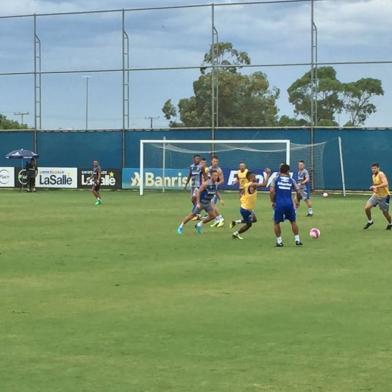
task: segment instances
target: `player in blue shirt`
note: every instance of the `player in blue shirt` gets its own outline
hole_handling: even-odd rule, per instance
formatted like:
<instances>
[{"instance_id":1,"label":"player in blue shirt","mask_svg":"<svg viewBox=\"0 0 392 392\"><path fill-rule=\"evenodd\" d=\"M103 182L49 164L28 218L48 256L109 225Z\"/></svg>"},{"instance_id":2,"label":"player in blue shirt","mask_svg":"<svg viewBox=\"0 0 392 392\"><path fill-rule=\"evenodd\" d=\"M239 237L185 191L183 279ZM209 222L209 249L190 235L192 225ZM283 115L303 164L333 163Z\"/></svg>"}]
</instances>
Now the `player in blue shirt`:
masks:
<instances>
[{"instance_id":1,"label":"player in blue shirt","mask_svg":"<svg viewBox=\"0 0 392 392\"><path fill-rule=\"evenodd\" d=\"M295 244L298 246L303 246L300 239L298 226L296 222L296 213L292 193L295 192L297 196L297 204L301 197L296 181L290 177L289 171L291 171L288 164L281 165L279 174L273 180L270 187L270 197L274 211L274 230L276 237L276 247L283 247L283 241L281 235L281 229L280 224L286 220L289 220L291 224L293 233L295 237Z\"/></svg>"},{"instance_id":2,"label":"player in blue shirt","mask_svg":"<svg viewBox=\"0 0 392 392\"><path fill-rule=\"evenodd\" d=\"M196 216L200 214L203 209L208 215L199 222L195 227L197 233L201 233L203 224L207 223L215 219L217 215L215 206L211 203L215 196L216 197L220 198L221 202L223 202L218 192L219 174L217 171L213 170L210 173L210 178L202 184L196 193L196 202L193 209L191 213L184 218L177 230L177 234L183 234L184 225L190 221Z\"/></svg>"},{"instance_id":3,"label":"player in blue shirt","mask_svg":"<svg viewBox=\"0 0 392 392\"><path fill-rule=\"evenodd\" d=\"M190 182L191 184L191 200L193 205L195 205L196 201L196 193L201 185L203 181L204 168L203 167L201 163L201 159L202 160L200 155L197 154L193 156L193 162L190 166L189 168L189 172L185 186L184 190L187 190L187 187Z\"/></svg>"}]
</instances>

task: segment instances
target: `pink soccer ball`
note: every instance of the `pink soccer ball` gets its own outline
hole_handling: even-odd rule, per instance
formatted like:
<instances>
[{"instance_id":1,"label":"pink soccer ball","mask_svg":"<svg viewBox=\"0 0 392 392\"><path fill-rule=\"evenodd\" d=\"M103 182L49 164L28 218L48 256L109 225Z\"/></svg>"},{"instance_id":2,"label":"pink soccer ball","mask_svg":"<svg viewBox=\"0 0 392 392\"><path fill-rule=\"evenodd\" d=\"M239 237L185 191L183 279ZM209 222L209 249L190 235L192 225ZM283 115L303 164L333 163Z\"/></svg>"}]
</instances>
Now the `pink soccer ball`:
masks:
<instances>
[{"instance_id":1,"label":"pink soccer ball","mask_svg":"<svg viewBox=\"0 0 392 392\"><path fill-rule=\"evenodd\" d=\"M320 237L320 233L321 234L319 229L317 228L312 228L309 233L310 237L314 239L318 239Z\"/></svg>"}]
</instances>

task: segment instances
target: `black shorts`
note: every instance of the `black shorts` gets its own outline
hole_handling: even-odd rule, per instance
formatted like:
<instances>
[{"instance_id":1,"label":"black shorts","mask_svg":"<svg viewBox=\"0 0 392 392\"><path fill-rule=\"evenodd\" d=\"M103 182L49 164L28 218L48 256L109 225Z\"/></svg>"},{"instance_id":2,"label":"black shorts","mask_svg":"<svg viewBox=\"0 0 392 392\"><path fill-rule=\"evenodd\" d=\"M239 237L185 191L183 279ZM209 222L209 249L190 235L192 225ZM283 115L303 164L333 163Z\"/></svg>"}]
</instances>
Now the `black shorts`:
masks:
<instances>
[{"instance_id":1,"label":"black shorts","mask_svg":"<svg viewBox=\"0 0 392 392\"><path fill-rule=\"evenodd\" d=\"M99 183L94 183L93 188L92 186L92 191L99 192L100 190L101 184Z\"/></svg>"}]
</instances>

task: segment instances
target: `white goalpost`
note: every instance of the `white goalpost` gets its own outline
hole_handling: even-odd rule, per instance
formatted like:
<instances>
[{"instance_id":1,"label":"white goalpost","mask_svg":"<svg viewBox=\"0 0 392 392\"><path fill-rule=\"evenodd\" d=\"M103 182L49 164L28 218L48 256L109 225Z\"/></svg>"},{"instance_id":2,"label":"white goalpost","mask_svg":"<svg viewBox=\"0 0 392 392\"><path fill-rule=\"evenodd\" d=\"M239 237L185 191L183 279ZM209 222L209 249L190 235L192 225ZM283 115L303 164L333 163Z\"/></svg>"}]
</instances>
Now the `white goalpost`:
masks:
<instances>
[{"instance_id":1,"label":"white goalpost","mask_svg":"<svg viewBox=\"0 0 392 392\"><path fill-rule=\"evenodd\" d=\"M159 165L162 172L162 177L165 178L167 164L166 161L168 151L172 151L178 154L186 154L189 165L189 155L198 153L209 154L221 153L231 155L239 151L250 153L276 153L280 154L280 160L290 164L291 156L291 144L290 140L203 140L169 140L165 138L160 140L147 140L149 139L140 140L140 154L139 191L141 196L144 195L145 185L145 172L147 155L145 151L145 146L152 146L161 150L161 158L156 150L149 152L151 158L156 161L161 160ZM269 149L256 149L257 145L265 146L268 145ZM182 148L180 146L191 145L191 149ZM165 191L165 185L163 180L162 185L162 191ZM202 145L208 146L208 149L202 148Z\"/></svg>"}]
</instances>

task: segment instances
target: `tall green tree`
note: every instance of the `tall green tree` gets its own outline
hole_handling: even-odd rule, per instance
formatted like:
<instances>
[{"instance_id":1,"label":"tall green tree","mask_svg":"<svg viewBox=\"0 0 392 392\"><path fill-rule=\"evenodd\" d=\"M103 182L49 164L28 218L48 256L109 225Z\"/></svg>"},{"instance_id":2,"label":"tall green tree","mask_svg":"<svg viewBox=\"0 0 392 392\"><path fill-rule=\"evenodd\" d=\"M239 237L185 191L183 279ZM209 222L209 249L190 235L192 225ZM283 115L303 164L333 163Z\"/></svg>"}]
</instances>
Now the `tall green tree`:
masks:
<instances>
[{"instance_id":1,"label":"tall green tree","mask_svg":"<svg viewBox=\"0 0 392 392\"><path fill-rule=\"evenodd\" d=\"M363 78L354 82L344 84L343 89L343 98L344 108L350 119L346 125L347 126L359 126L363 125L369 116L376 112L376 106L371 101L373 97L385 95L382 87L382 83L380 80L371 78Z\"/></svg>"},{"instance_id":2,"label":"tall green tree","mask_svg":"<svg viewBox=\"0 0 392 392\"><path fill-rule=\"evenodd\" d=\"M177 126L198 127L211 125L211 107L212 93L211 89L212 71L209 65L213 64L225 66L215 68L215 78L217 86L217 98L218 116L217 121L219 126L271 126L276 124L278 111L276 103L279 96L279 89L270 87L266 74L258 72L249 75L241 73L240 67L251 63L248 53L236 50L230 42L214 44L213 53L210 51L205 54L200 76L193 84L194 95L188 98L179 99L178 109L170 100L166 101L162 109L166 119L170 120L170 126ZM178 113L180 122L175 121Z\"/></svg>"},{"instance_id":3,"label":"tall green tree","mask_svg":"<svg viewBox=\"0 0 392 392\"><path fill-rule=\"evenodd\" d=\"M8 119L5 115L0 114L0 129L26 129L28 128L27 124L22 124L16 121Z\"/></svg>"},{"instance_id":4,"label":"tall green tree","mask_svg":"<svg viewBox=\"0 0 392 392\"><path fill-rule=\"evenodd\" d=\"M317 89L316 99L317 101L317 124L327 126L338 125L336 118L338 114L342 114L350 119L346 124L340 124L340 125L353 126L363 125L370 115L376 112L376 107L372 101L373 98L384 94L381 80L370 78L363 78L357 81L347 83L343 83L338 80L336 71L332 66L318 68L316 81ZM284 118L283 115L279 123L290 123L294 124L296 120L305 120L306 125L311 123L311 100L312 96L311 73L307 72L293 83L288 89L289 101L294 105L294 109L297 119Z\"/></svg>"},{"instance_id":5,"label":"tall green tree","mask_svg":"<svg viewBox=\"0 0 392 392\"><path fill-rule=\"evenodd\" d=\"M342 112L344 106L341 94L343 89L342 84L337 78L335 68L327 66L318 68L316 81L317 85L317 123L321 125L337 125L336 119L336 115ZM312 96L311 73L310 71L295 81L288 89L289 102L294 105L294 113L307 121L308 125L311 121L311 106Z\"/></svg>"}]
</instances>

